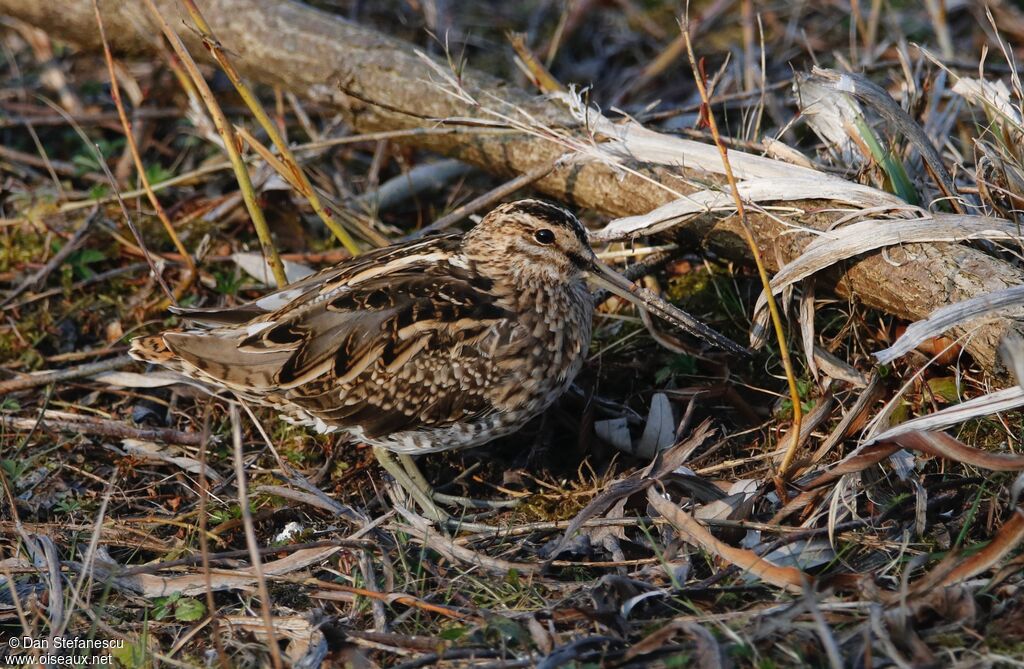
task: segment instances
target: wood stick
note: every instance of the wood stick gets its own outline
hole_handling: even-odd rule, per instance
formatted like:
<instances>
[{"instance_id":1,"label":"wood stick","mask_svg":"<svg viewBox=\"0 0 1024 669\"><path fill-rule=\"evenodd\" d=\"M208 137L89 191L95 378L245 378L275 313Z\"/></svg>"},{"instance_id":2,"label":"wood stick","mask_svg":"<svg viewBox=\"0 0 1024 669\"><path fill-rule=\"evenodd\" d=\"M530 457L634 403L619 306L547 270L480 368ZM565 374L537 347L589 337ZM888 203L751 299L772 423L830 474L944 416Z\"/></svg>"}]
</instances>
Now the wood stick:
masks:
<instances>
[{"instance_id":1,"label":"wood stick","mask_svg":"<svg viewBox=\"0 0 1024 669\"><path fill-rule=\"evenodd\" d=\"M41 428L81 434L87 434L122 439L128 438L145 441L154 441L171 444L190 446L198 446L202 444L202 437L201 433L185 432L169 428L134 428L124 422L84 417L80 419L55 418L44 415L40 424ZM32 430L38 420L33 417L19 417L0 414L0 424L18 430Z\"/></svg>"},{"instance_id":2,"label":"wood stick","mask_svg":"<svg viewBox=\"0 0 1024 669\"><path fill-rule=\"evenodd\" d=\"M93 375L121 368L133 363L133 359L125 355L118 357L85 364L76 367L40 372L26 375L0 383L0 397L13 392Z\"/></svg>"}]
</instances>

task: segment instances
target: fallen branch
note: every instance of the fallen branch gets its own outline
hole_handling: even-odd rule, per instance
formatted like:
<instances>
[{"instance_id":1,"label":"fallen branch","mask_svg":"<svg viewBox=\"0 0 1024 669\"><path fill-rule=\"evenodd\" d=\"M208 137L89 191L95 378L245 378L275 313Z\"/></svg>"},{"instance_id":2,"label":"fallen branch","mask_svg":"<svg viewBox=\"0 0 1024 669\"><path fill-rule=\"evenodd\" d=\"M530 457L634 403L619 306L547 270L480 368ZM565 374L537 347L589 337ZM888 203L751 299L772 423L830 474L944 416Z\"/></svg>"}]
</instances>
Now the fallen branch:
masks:
<instances>
[{"instance_id":1,"label":"fallen branch","mask_svg":"<svg viewBox=\"0 0 1024 669\"><path fill-rule=\"evenodd\" d=\"M577 134L582 144L589 141L577 117L560 104L536 98L489 75L465 69L457 82L464 95L444 90L441 75L448 67L419 54L411 45L298 3L263 0L206 0L202 10L241 74L261 83L275 85L339 112L357 132L432 127L459 118L460 127L495 124L483 106L513 109L546 126ZM822 273L817 284L843 295L854 294L867 305L909 320L921 320L941 306L1024 283L1024 272L977 249L954 243L919 243L894 249L887 260L877 251ZM681 197L706 195L692 183L725 183L714 147L631 127L633 135L665 148L662 161L644 154L645 166L628 165L628 155L621 159L627 173L604 161L575 162L537 181L536 188L560 199L616 216L644 214ZM755 240L772 271L799 255L820 232L854 212L881 204L895 208L893 196L775 161L730 150L729 156L739 179L769 182L783 172L813 189L773 199L785 207L786 217L751 209L748 217ZM517 133L416 134L403 141L469 162L504 177L527 173L566 154L566 147L525 131ZM100 46L90 0L44 3L33 0L0 0L0 12L15 16L54 35L93 48ZM739 220L729 208L709 207L675 225L684 242L706 244L725 256L750 260ZM100 4L112 47L123 52L156 54L155 25L138 3L103 0ZM991 370L997 366L997 343L1009 332L1024 334L1024 325L1003 315L976 327L954 327L954 336L973 333L966 345L977 361ZM176 0L156 0L161 13L174 25L189 24ZM208 58L197 33L181 30L192 53ZM845 184L858 194L854 200L827 194Z\"/></svg>"},{"instance_id":2,"label":"fallen branch","mask_svg":"<svg viewBox=\"0 0 1024 669\"><path fill-rule=\"evenodd\" d=\"M131 439L189 446L199 446L203 444L203 435L199 433L182 431L169 428L134 428L122 422L84 417L75 417L69 414L59 413L60 417L55 417L53 412L47 411L39 424L41 428L77 434L84 434L108 437L118 439ZM37 423L37 419L0 414L0 425L17 430L33 430Z\"/></svg>"},{"instance_id":3,"label":"fallen branch","mask_svg":"<svg viewBox=\"0 0 1024 669\"><path fill-rule=\"evenodd\" d=\"M38 372L25 375L21 377L0 382L0 396L5 396L10 393L84 377L91 376L125 367L135 363L127 354L70 368Z\"/></svg>"}]
</instances>

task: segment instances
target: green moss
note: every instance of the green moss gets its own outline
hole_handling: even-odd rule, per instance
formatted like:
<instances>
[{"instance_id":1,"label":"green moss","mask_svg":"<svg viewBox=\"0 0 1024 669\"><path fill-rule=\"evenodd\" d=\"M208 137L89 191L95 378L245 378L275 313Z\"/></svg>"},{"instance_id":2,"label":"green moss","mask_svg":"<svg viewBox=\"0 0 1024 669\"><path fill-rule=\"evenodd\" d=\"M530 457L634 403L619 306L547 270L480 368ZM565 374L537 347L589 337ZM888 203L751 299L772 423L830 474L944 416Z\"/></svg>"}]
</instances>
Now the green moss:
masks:
<instances>
[{"instance_id":1,"label":"green moss","mask_svg":"<svg viewBox=\"0 0 1024 669\"><path fill-rule=\"evenodd\" d=\"M38 262L47 256L47 244L52 235L47 234L41 220L55 214L55 205L49 201L36 203L27 209L17 209L27 221L20 225L0 227L0 272L4 272L21 270L24 264ZM34 225L30 221L37 221L40 225Z\"/></svg>"}]
</instances>

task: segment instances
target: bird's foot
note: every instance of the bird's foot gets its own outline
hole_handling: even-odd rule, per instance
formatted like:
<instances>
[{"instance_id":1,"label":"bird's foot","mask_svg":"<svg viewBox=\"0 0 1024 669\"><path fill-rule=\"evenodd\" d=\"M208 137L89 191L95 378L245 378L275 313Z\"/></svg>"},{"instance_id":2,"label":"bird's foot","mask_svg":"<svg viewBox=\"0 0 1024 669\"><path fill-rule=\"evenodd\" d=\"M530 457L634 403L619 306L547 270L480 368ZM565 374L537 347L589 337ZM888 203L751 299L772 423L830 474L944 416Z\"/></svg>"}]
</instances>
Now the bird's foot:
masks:
<instances>
[{"instance_id":1,"label":"bird's foot","mask_svg":"<svg viewBox=\"0 0 1024 669\"><path fill-rule=\"evenodd\" d=\"M445 505L463 510L476 510L493 511L512 508L519 504L519 500L484 500L460 496L455 496L436 492L427 481L411 456L404 454L396 455L381 447L374 447L374 454L380 464L408 494L426 518L441 525L467 527L466 518L454 517L439 506Z\"/></svg>"},{"instance_id":2,"label":"bird's foot","mask_svg":"<svg viewBox=\"0 0 1024 669\"><path fill-rule=\"evenodd\" d=\"M497 510L515 508L520 504L520 500L516 499L504 500L486 500L433 492L432 497L435 502L452 506L457 506L469 509L488 510Z\"/></svg>"},{"instance_id":3,"label":"bird's foot","mask_svg":"<svg viewBox=\"0 0 1024 669\"><path fill-rule=\"evenodd\" d=\"M374 446L373 450L375 457L381 465L395 480L400 487L405 490L427 519L440 524L446 523L452 519L450 515L438 506L434 501L434 492L409 456L404 454L396 456L385 448Z\"/></svg>"}]
</instances>

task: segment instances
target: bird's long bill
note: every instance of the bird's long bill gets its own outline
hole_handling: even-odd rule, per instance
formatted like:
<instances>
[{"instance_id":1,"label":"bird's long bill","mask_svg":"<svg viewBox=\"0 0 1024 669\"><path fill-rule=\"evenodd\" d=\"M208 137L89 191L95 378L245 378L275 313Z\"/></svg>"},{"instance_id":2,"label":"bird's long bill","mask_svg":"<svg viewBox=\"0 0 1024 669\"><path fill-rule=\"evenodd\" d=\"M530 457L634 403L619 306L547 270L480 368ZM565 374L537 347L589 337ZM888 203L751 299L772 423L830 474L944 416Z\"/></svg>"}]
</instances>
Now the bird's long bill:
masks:
<instances>
[{"instance_id":1,"label":"bird's long bill","mask_svg":"<svg viewBox=\"0 0 1024 669\"><path fill-rule=\"evenodd\" d=\"M749 350L710 328L691 315L672 305L653 293L635 285L606 265L595 260L589 273L594 283L616 295L628 300L651 313L667 320L694 336L725 350L744 355L750 355Z\"/></svg>"}]
</instances>

